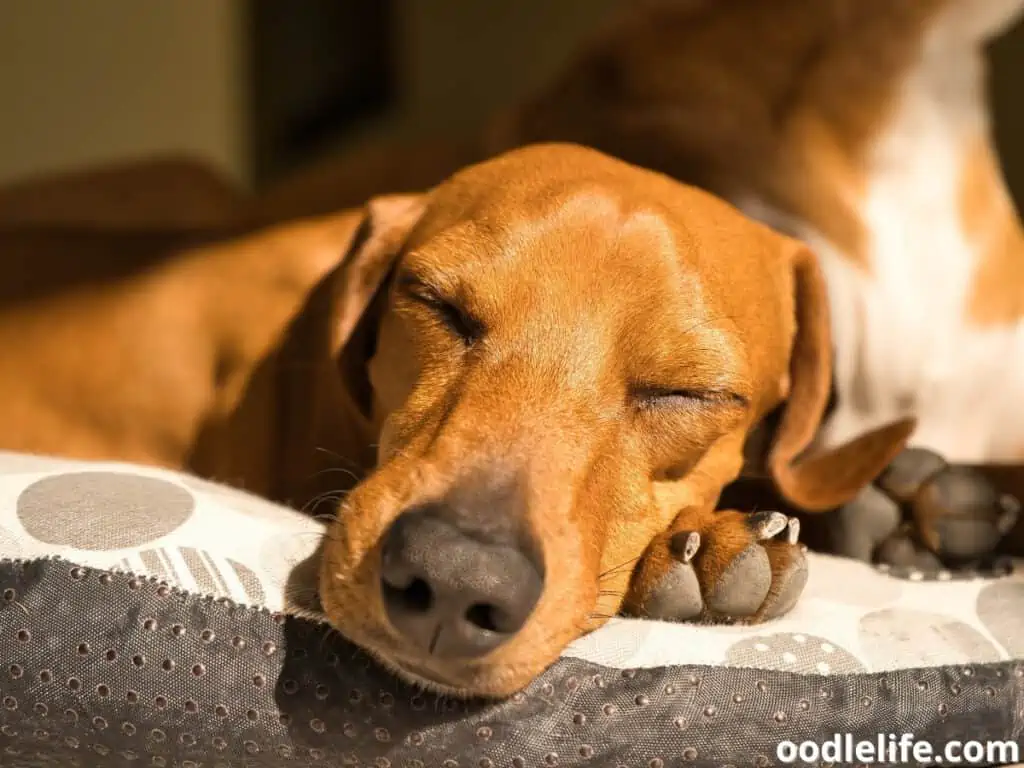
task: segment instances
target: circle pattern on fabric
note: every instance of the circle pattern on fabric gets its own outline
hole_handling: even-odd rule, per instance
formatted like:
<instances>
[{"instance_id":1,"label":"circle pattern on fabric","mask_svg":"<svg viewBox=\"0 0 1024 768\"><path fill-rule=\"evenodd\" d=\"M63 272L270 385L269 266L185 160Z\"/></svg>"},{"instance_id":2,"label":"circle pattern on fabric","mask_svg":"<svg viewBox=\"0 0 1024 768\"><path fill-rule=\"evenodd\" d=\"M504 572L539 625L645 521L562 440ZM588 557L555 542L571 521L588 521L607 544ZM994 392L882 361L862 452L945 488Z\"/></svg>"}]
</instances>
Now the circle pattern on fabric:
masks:
<instances>
[{"instance_id":1,"label":"circle pattern on fabric","mask_svg":"<svg viewBox=\"0 0 1024 768\"><path fill-rule=\"evenodd\" d=\"M953 617L935 613L902 608L895 608L871 612L860 619L858 631L861 645L873 670L894 669L920 667L927 659L941 659L947 664L999 662L1000 654L997 648L975 628Z\"/></svg>"},{"instance_id":2,"label":"circle pattern on fabric","mask_svg":"<svg viewBox=\"0 0 1024 768\"><path fill-rule=\"evenodd\" d=\"M194 497L181 486L155 477L115 472L86 471L49 476L36 481L21 492L17 502L17 515L26 532L42 543L95 551L106 551L135 547L153 542L177 529L192 516L195 506Z\"/></svg>"},{"instance_id":3,"label":"circle pattern on fabric","mask_svg":"<svg viewBox=\"0 0 1024 768\"><path fill-rule=\"evenodd\" d=\"M726 652L726 663L731 666L747 667L799 673L813 673L822 675L855 673L867 671L864 664L852 653L836 645L833 641L813 635L798 633L777 633L745 638L732 645Z\"/></svg>"},{"instance_id":4,"label":"circle pattern on fabric","mask_svg":"<svg viewBox=\"0 0 1024 768\"><path fill-rule=\"evenodd\" d=\"M976 611L980 621L991 634L1003 647L1012 658L1024 658L1024 580L1015 580L989 584L979 593L976 605Z\"/></svg>"}]
</instances>

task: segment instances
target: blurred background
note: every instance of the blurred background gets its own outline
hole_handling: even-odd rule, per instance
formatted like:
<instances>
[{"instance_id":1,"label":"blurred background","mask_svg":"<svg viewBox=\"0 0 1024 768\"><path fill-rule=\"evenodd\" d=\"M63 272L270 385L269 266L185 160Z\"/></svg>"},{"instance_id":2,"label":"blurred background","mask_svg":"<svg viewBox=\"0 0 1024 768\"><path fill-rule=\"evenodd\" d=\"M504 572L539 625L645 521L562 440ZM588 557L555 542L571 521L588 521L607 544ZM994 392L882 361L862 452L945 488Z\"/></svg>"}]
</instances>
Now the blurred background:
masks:
<instances>
[{"instance_id":1,"label":"blurred background","mask_svg":"<svg viewBox=\"0 0 1024 768\"><path fill-rule=\"evenodd\" d=\"M356 146L368 136L469 136L497 109L537 87L565 62L578 42L600 22L617 0L150 0L4 0L0 15L0 183L42 173L161 152L180 152L203 157L246 186L261 187L315 159ZM998 146L1017 202L1024 200L1024 27L1020 25L992 45L992 91Z\"/></svg>"}]
</instances>

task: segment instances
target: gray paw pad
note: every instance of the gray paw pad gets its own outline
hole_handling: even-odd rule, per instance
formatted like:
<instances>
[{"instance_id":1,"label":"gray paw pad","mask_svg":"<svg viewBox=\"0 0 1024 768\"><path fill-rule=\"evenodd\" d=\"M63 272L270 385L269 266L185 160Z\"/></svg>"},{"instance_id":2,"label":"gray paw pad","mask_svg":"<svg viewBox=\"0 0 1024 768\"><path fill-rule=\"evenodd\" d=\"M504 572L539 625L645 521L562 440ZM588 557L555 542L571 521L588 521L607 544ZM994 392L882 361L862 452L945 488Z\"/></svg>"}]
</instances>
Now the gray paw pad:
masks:
<instances>
[{"instance_id":1,"label":"gray paw pad","mask_svg":"<svg viewBox=\"0 0 1024 768\"><path fill-rule=\"evenodd\" d=\"M778 577L777 591L774 598L769 598L769 603L764 613L765 618L777 618L789 612L794 606L805 589L808 578L808 565L805 557L801 555L795 558L790 567Z\"/></svg>"},{"instance_id":2,"label":"gray paw pad","mask_svg":"<svg viewBox=\"0 0 1024 768\"><path fill-rule=\"evenodd\" d=\"M876 481L877 486L894 500L904 503L910 502L924 483L948 466L945 460L934 452L923 448L916 447L903 450L889 465Z\"/></svg>"},{"instance_id":3,"label":"gray paw pad","mask_svg":"<svg viewBox=\"0 0 1024 768\"><path fill-rule=\"evenodd\" d=\"M683 621L697 617L702 612L703 604L699 582L692 566L687 563L675 563L651 592L644 604L644 612L649 618L673 621Z\"/></svg>"},{"instance_id":4,"label":"gray paw pad","mask_svg":"<svg viewBox=\"0 0 1024 768\"><path fill-rule=\"evenodd\" d=\"M767 553L760 545L751 545L733 560L708 596L707 605L717 613L733 616L752 616L761 606L768 594L772 581L771 565ZM785 515L782 521L785 529Z\"/></svg>"},{"instance_id":5,"label":"gray paw pad","mask_svg":"<svg viewBox=\"0 0 1024 768\"><path fill-rule=\"evenodd\" d=\"M995 488L984 476L966 467L950 467L936 475L923 486L915 498L912 507L913 516L926 541L941 557L955 561L977 559L993 552L1005 534L1011 528L1017 513L1013 498L999 494Z\"/></svg>"},{"instance_id":6,"label":"gray paw pad","mask_svg":"<svg viewBox=\"0 0 1024 768\"><path fill-rule=\"evenodd\" d=\"M877 488L869 485L850 503L830 514L828 518L830 549L836 554L870 562L878 545L896 532L901 522L901 512L897 504Z\"/></svg>"}]
</instances>

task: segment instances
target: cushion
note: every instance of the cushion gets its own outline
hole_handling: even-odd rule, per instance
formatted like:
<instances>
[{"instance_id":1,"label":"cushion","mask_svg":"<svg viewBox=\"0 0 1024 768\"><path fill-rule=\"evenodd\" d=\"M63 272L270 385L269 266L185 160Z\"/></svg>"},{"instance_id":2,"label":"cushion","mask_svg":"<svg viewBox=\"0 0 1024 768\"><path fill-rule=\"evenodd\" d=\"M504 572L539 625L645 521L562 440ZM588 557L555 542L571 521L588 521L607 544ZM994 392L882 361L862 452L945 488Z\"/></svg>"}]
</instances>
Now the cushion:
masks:
<instances>
[{"instance_id":1,"label":"cushion","mask_svg":"<svg viewBox=\"0 0 1024 768\"><path fill-rule=\"evenodd\" d=\"M919 763L908 750L900 760L898 734L914 734L905 750L954 748L984 764L1017 763L1024 724L1024 578L1017 572L1001 575L891 571L812 553L807 591L790 615L760 626L699 627L619 618L577 642L528 689L503 702L464 702L421 692L395 679L317 618L290 610L295 595L311 588L309 562L324 534L323 524L292 510L187 475L115 463L88 463L0 452L0 765L282 766L289 765L473 768L577 765L649 768L831 762L877 762Z\"/></svg>"}]
</instances>

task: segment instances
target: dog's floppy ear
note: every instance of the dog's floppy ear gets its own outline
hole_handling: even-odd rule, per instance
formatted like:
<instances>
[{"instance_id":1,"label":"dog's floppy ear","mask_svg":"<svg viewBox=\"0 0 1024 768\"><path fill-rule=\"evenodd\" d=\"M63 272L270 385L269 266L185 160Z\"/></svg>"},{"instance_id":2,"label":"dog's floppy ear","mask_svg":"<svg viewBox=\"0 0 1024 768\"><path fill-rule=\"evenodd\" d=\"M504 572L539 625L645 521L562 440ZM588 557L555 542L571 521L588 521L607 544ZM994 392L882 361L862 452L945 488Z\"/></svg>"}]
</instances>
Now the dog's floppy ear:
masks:
<instances>
[{"instance_id":1,"label":"dog's floppy ear","mask_svg":"<svg viewBox=\"0 0 1024 768\"><path fill-rule=\"evenodd\" d=\"M286 404L281 421L280 455L277 462L281 480L277 497L293 503L316 496L311 477L320 482L328 477L337 491L337 476L316 472L332 465L333 457L323 451L313 452L312 446L329 446L354 466L370 466L373 459L372 394L367 374L367 361L372 354L388 276L407 238L426 208L426 195L395 195L372 199L361 211L353 211L336 219L345 232L344 253L331 255L333 268L323 276L309 299L308 307L292 331L290 345L284 353L286 359L278 385L280 400Z\"/></svg>"},{"instance_id":2,"label":"dog's floppy ear","mask_svg":"<svg viewBox=\"0 0 1024 768\"><path fill-rule=\"evenodd\" d=\"M356 331L385 281L406 239L424 211L426 196L417 194L402 194L374 198L366 206L362 220L342 261L336 278L334 299L335 313L332 328L331 348L334 353L339 354Z\"/></svg>"},{"instance_id":3,"label":"dog's floppy ear","mask_svg":"<svg viewBox=\"0 0 1024 768\"><path fill-rule=\"evenodd\" d=\"M793 241L793 255L790 260L793 276L796 329L790 357L790 386L788 395L767 461L768 470L780 492L797 507L809 511L822 511L840 506L851 500L884 469L904 447L915 427L915 420L907 419L886 425L835 448L813 452L809 450L825 416L832 383L832 345L826 282L815 256L805 245Z\"/></svg>"}]
</instances>

